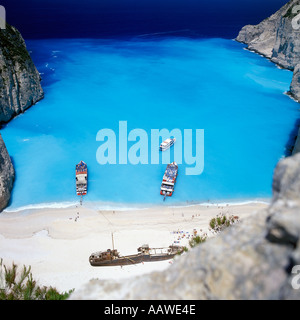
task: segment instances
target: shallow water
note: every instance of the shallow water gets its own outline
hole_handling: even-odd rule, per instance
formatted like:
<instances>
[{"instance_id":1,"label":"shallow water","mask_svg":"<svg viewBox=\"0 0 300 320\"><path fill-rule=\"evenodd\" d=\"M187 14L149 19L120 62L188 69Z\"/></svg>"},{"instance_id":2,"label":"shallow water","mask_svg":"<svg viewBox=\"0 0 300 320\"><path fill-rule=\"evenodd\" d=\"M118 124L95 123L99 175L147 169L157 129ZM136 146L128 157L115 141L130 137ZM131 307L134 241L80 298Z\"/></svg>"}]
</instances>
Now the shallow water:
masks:
<instances>
[{"instance_id":1,"label":"shallow water","mask_svg":"<svg viewBox=\"0 0 300 320\"><path fill-rule=\"evenodd\" d=\"M10 209L46 203L66 203L78 201L75 191L75 164L83 159L89 166L89 189L84 201L126 204L161 204L163 200L159 193L161 181L166 165L162 163L151 165L151 151L149 146L148 164L117 164L99 165L95 155L102 142L96 141L98 131L105 128L112 129L118 138L120 121L127 121L128 133L135 128L143 129L150 138L151 129L192 129L194 134L197 129L204 129L204 172L199 175L185 175L185 169L192 166L184 162L179 167L179 174L173 197L166 200L167 205L197 202L228 200L253 200L271 197L272 176L276 164L285 152L285 147L297 117L298 105L284 94L289 88L292 77L291 71L281 70L267 60L253 53L243 50L243 45L230 40L218 39L197 39L174 38L170 39L120 40L29 40L27 44L38 70L42 73L45 99L16 118L1 130L4 139L16 169L16 178ZM193 149L196 153L196 142L194 136ZM135 144L128 141L128 150Z\"/></svg>"}]
</instances>

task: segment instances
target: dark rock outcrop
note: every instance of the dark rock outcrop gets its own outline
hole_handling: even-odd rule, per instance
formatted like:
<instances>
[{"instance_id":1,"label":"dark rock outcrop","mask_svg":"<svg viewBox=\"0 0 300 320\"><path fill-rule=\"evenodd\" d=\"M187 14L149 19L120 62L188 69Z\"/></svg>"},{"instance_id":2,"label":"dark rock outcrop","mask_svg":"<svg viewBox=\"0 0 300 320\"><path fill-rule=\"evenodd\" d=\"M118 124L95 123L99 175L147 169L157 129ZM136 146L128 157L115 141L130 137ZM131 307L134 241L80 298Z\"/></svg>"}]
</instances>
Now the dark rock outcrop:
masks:
<instances>
[{"instance_id":1,"label":"dark rock outcrop","mask_svg":"<svg viewBox=\"0 0 300 320\"><path fill-rule=\"evenodd\" d=\"M40 82L41 78L26 48L24 40L19 32L13 27L7 24L6 29L0 31L0 123L4 123L9 121L15 116L23 112L38 101L42 99L44 95ZM14 169L2 137L0 137L0 212L4 209L9 202L14 179Z\"/></svg>"},{"instance_id":2,"label":"dark rock outcrop","mask_svg":"<svg viewBox=\"0 0 300 320\"><path fill-rule=\"evenodd\" d=\"M21 35L14 27L7 25L6 30L0 30L0 122L7 122L17 115L23 112L38 101L42 99L44 95L40 82L41 78L28 52L24 41Z\"/></svg>"},{"instance_id":3,"label":"dark rock outcrop","mask_svg":"<svg viewBox=\"0 0 300 320\"><path fill-rule=\"evenodd\" d=\"M10 198L14 180L15 176L15 174L11 159L8 153L4 142L1 135L0 136L0 211L1 211L8 205Z\"/></svg>"}]
</instances>

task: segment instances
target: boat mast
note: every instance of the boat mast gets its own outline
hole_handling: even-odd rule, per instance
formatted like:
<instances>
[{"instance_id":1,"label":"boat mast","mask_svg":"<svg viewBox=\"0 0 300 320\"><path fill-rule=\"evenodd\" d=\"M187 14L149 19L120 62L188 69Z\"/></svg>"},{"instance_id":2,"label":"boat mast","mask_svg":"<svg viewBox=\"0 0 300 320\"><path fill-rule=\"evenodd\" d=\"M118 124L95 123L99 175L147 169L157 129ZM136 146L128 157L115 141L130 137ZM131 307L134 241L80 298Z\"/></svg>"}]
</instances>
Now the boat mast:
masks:
<instances>
[{"instance_id":1,"label":"boat mast","mask_svg":"<svg viewBox=\"0 0 300 320\"><path fill-rule=\"evenodd\" d=\"M113 232L112 234L112 246L114 252L114 243Z\"/></svg>"}]
</instances>

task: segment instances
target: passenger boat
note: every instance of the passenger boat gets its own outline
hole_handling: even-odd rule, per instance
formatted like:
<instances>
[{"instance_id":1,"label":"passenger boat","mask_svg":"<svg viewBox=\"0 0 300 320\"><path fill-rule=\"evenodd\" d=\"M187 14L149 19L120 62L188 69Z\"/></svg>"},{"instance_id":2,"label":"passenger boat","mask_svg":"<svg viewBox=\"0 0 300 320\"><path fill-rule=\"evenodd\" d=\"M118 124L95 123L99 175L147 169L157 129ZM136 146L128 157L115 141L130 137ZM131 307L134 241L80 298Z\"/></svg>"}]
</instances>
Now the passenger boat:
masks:
<instances>
[{"instance_id":1,"label":"passenger boat","mask_svg":"<svg viewBox=\"0 0 300 320\"><path fill-rule=\"evenodd\" d=\"M161 151L164 151L168 149L176 142L176 138L171 139L169 138L167 139L161 143L160 148Z\"/></svg>"},{"instance_id":2,"label":"passenger boat","mask_svg":"<svg viewBox=\"0 0 300 320\"><path fill-rule=\"evenodd\" d=\"M107 251L99 252L92 253L89 258L90 266L121 266L134 264L138 264L144 262L152 262L168 260L174 258L178 254L183 252L183 247L173 245L168 248L149 248L149 245L143 245L137 249L138 253L133 255L121 256L117 250L113 249L114 250L108 249Z\"/></svg>"},{"instance_id":3,"label":"passenger boat","mask_svg":"<svg viewBox=\"0 0 300 320\"><path fill-rule=\"evenodd\" d=\"M178 166L176 162L174 162L170 164L169 163L164 174L162 183L161 188L160 194L165 196L172 196L174 191L174 188L176 181L178 173Z\"/></svg>"},{"instance_id":4,"label":"passenger boat","mask_svg":"<svg viewBox=\"0 0 300 320\"><path fill-rule=\"evenodd\" d=\"M84 161L80 161L80 163L76 165L76 192L78 196L82 196L87 194L88 175L88 172L87 165Z\"/></svg>"}]
</instances>

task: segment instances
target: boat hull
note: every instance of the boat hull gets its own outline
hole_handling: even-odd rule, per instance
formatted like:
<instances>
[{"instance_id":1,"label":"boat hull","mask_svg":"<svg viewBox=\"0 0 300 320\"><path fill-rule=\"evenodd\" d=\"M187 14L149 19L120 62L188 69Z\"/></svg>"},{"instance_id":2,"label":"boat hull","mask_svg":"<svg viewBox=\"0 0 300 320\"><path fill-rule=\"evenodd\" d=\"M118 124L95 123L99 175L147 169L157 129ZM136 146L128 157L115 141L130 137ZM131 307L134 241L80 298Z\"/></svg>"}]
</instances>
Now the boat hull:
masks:
<instances>
[{"instance_id":1,"label":"boat hull","mask_svg":"<svg viewBox=\"0 0 300 320\"><path fill-rule=\"evenodd\" d=\"M127 265L138 264L143 262L143 255L133 255L129 256L124 256L113 259L106 260L96 259L91 259L90 257L90 264L93 266L122 266Z\"/></svg>"},{"instance_id":2,"label":"boat hull","mask_svg":"<svg viewBox=\"0 0 300 320\"><path fill-rule=\"evenodd\" d=\"M174 191L168 194L164 194L163 191L160 191L160 194L163 196L167 196L171 197L172 196Z\"/></svg>"},{"instance_id":3,"label":"boat hull","mask_svg":"<svg viewBox=\"0 0 300 320\"><path fill-rule=\"evenodd\" d=\"M171 254L144 254L128 256L121 257L110 260L92 259L90 257L90 262L91 266L99 267L104 266L122 266L135 264L139 264L145 262L155 262L169 260L174 258L177 253L173 253Z\"/></svg>"},{"instance_id":4,"label":"boat hull","mask_svg":"<svg viewBox=\"0 0 300 320\"><path fill-rule=\"evenodd\" d=\"M167 146L162 146L162 144L159 148L160 151L165 151L171 148L174 144L176 140L172 140Z\"/></svg>"},{"instance_id":5,"label":"boat hull","mask_svg":"<svg viewBox=\"0 0 300 320\"><path fill-rule=\"evenodd\" d=\"M144 255L143 262L152 262L163 261L173 259L176 255L178 253L173 253L175 254L160 254L148 255Z\"/></svg>"}]
</instances>

